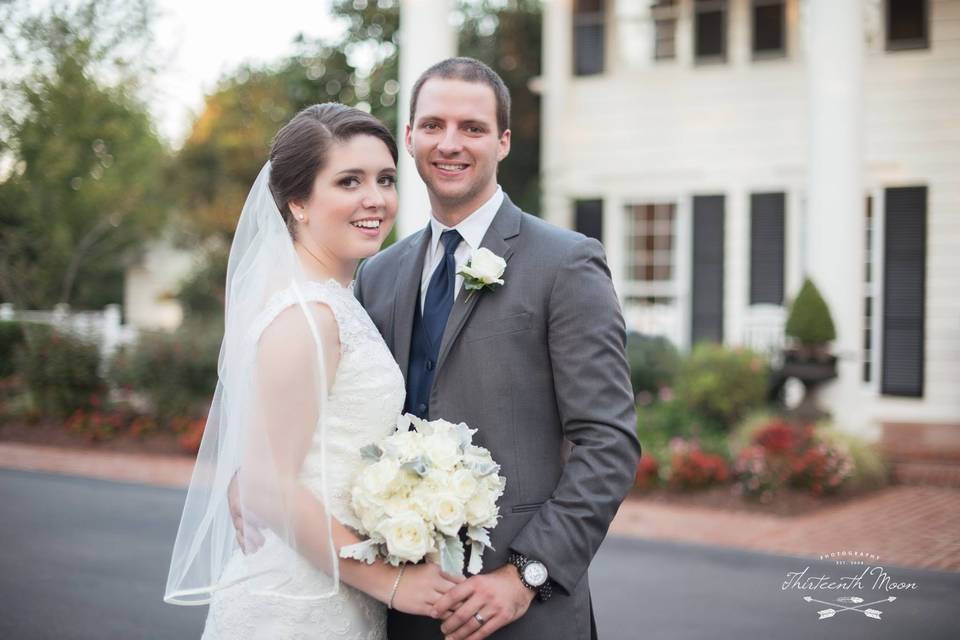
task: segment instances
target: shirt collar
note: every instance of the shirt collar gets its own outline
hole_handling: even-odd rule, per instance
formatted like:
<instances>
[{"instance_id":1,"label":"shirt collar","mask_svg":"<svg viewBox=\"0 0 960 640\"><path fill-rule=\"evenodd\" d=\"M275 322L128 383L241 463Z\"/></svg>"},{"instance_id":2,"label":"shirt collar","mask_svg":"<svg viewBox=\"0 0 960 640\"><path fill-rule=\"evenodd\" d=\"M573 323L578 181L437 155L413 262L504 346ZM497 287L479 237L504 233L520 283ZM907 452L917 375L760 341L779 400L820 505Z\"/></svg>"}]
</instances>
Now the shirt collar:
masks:
<instances>
[{"instance_id":1,"label":"shirt collar","mask_svg":"<svg viewBox=\"0 0 960 640\"><path fill-rule=\"evenodd\" d=\"M435 217L431 216L430 223L432 235L431 240L431 252L435 255L439 241L442 232L452 228L457 230L471 250L478 249L496 214L499 210L504 199L502 188L498 185L494 194L485 203L454 227L448 227L439 222Z\"/></svg>"}]
</instances>

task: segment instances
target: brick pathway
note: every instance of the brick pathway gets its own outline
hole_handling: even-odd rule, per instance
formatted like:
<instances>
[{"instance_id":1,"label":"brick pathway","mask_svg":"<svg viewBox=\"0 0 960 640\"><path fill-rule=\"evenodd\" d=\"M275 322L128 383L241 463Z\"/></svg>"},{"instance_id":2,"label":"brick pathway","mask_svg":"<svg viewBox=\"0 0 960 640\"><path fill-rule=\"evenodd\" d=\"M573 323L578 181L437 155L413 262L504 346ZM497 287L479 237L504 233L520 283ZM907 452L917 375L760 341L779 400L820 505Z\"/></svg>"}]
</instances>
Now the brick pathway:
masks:
<instances>
[{"instance_id":1,"label":"brick pathway","mask_svg":"<svg viewBox=\"0 0 960 640\"><path fill-rule=\"evenodd\" d=\"M784 517L684 506L672 506L636 499L624 502L611 528L611 533L625 535L731 547L798 556L815 557L841 551L857 551L878 555L881 562L893 565L954 571L960 571L960 489L922 486L894 486L857 500L802 516Z\"/></svg>"},{"instance_id":2,"label":"brick pathway","mask_svg":"<svg viewBox=\"0 0 960 640\"><path fill-rule=\"evenodd\" d=\"M179 488L186 487L189 482L194 465L192 460L182 457L76 450L0 441L0 467L31 471L37 471Z\"/></svg>"},{"instance_id":3,"label":"brick pathway","mask_svg":"<svg viewBox=\"0 0 960 640\"><path fill-rule=\"evenodd\" d=\"M921 568L960 571L960 489L917 486L895 486L861 499L802 516L784 517L687 506L675 506L632 498L623 504L611 527L611 534L731 547L765 552L811 557L842 551L864 552L877 555L881 563ZM186 458L72 450L13 443L0 443L0 467L84 476L183 488L189 481L193 463Z\"/></svg>"}]
</instances>

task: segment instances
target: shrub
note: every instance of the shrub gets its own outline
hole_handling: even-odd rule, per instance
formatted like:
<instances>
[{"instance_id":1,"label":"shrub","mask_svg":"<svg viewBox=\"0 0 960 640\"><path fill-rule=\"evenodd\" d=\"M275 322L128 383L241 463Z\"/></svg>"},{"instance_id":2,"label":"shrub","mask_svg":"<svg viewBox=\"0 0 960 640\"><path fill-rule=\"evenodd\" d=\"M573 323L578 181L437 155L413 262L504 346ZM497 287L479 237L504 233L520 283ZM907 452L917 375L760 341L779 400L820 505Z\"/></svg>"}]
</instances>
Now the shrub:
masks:
<instances>
[{"instance_id":1,"label":"shrub","mask_svg":"<svg viewBox=\"0 0 960 640\"><path fill-rule=\"evenodd\" d=\"M32 329L32 339L19 346L15 358L15 367L32 399L34 406L42 413L65 418L76 410L89 408L94 399L101 397L105 390L105 383L98 373L100 354L96 345L75 336L47 327Z\"/></svg>"},{"instance_id":2,"label":"shrub","mask_svg":"<svg viewBox=\"0 0 960 640\"><path fill-rule=\"evenodd\" d=\"M206 425L206 416L202 417L189 418L180 416L174 419L171 423L171 427L174 432L178 434L178 444L182 450L195 456L199 449Z\"/></svg>"},{"instance_id":3,"label":"shrub","mask_svg":"<svg viewBox=\"0 0 960 640\"><path fill-rule=\"evenodd\" d=\"M93 399L87 409L77 409L65 422L65 428L70 432L83 435L88 442L96 442L108 440L117 435L128 426L133 417L121 408L110 408L102 407L98 399Z\"/></svg>"},{"instance_id":4,"label":"shrub","mask_svg":"<svg viewBox=\"0 0 960 640\"><path fill-rule=\"evenodd\" d=\"M858 436L846 432L825 421L817 424L814 429L814 434L817 439L839 448L847 452L852 460L854 469L849 484L853 489L873 489L886 485L889 479L889 469L877 447Z\"/></svg>"},{"instance_id":5,"label":"shrub","mask_svg":"<svg viewBox=\"0 0 960 640\"><path fill-rule=\"evenodd\" d=\"M19 322L2 321L0 324L0 379L8 377L14 374L15 370L14 361L14 355L16 351L24 341L24 337L22 328Z\"/></svg>"},{"instance_id":6,"label":"shrub","mask_svg":"<svg viewBox=\"0 0 960 640\"><path fill-rule=\"evenodd\" d=\"M659 394L661 390L673 386L679 364L679 355L677 350L669 340L661 336L649 336L637 333L630 333L627 339L626 350L631 372L631 378L634 394L647 393L651 399Z\"/></svg>"},{"instance_id":7,"label":"shrub","mask_svg":"<svg viewBox=\"0 0 960 640\"><path fill-rule=\"evenodd\" d=\"M736 488L745 497L758 500L765 503L770 502L781 489L785 482L785 475L780 460L772 457L761 445L751 445L741 450L734 461L734 475L737 481Z\"/></svg>"},{"instance_id":8,"label":"shrub","mask_svg":"<svg viewBox=\"0 0 960 640\"><path fill-rule=\"evenodd\" d=\"M854 468L852 459L846 451L837 446L817 441L813 441L810 446L800 452L791 463L790 484L795 488L808 491L814 495L821 495L837 492L845 482L849 480L853 475Z\"/></svg>"},{"instance_id":9,"label":"shrub","mask_svg":"<svg viewBox=\"0 0 960 640\"><path fill-rule=\"evenodd\" d=\"M185 325L175 333L155 333L142 335L136 344L123 350L115 357L110 370L110 379L118 388L144 395L153 415L161 425L169 427L172 420L178 417L201 415L215 390L221 333L217 327Z\"/></svg>"},{"instance_id":10,"label":"shrub","mask_svg":"<svg viewBox=\"0 0 960 640\"><path fill-rule=\"evenodd\" d=\"M730 476L727 461L720 455L703 451L696 441L688 441L677 439L671 443L671 460L668 485L671 489L680 490L696 490L727 482Z\"/></svg>"},{"instance_id":11,"label":"shrub","mask_svg":"<svg viewBox=\"0 0 960 640\"><path fill-rule=\"evenodd\" d=\"M762 406L765 402L768 376L767 365L761 356L745 349L729 349L710 343L700 343L681 364L675 391L677 399L691 411L727 430L750 411Z\"/></svg>"},{"instance_id":12,"label":"shrub","mask_svg":"<svg viewBox=\"0 0 960 640\"><path fill-rule=\"evenodd\" d=\"M721 431L719 424L693 412L684 404L674 399L637 407L638 433L663 433L668 439L678 436L694 437L708 431Z\"/></svg>"},{"instance_id":13,"label":"shrub","mask_svg":"<svg viewBox=\"0 0 960 640\"><path fill-rule=\"evenodd\" d=\"M810 279L806 279L799 293L791 305L785 328L786 335L795 339L802 345L806 347L822 345L834 340L836 336L834 324L828 307L817 288Z\"/></svg>"},{"instance_id":14,"label":"shrub","mask_svg":"<svg viewBox=\"0 0 960 640\"><path fill-rule=\"evenodd\" d=\"M657 486L659 482L659 464L657 459L652 453L644 452L641 457L636 471L635 486L641 490L648 490Z\"/></svg>"},{"instance_id":15,"label":"shrub","mask_svg":"<svg viewBox=\"0 0 960 640\"><path fill-rule=\"evenodd\" d=\"M787 486L819 495L837 492L855 476L855 461L843 444L825 438L810 425L794 426L779 419L773 419L754 431L749 445L740 450L735 460L734 471L742 495L768 502L778 491Z\"/></svg>"}]
</instances>

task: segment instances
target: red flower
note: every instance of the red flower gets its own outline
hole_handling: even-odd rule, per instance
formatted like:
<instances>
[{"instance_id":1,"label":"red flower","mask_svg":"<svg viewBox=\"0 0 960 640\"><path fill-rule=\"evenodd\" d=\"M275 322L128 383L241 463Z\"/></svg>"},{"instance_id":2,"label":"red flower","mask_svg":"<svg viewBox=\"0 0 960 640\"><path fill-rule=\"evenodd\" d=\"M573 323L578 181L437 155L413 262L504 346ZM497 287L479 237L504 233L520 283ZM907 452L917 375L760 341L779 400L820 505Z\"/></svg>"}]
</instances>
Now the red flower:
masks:
<instances>
[{"instance_id":1,"label":"red flower","mask_svg":"<svg viewBox=\"0 0 960 640\"><path fill-rule=\"evenodd\" d=\"M786 454L798 447L800 442L797 431L790 424L776 419L756 433L753 439L753 443L759 445L772 454L779 455ZM807 439L807 433L803 433L803 440Z\"/></svg>"},{"instance_id":2,"label":"red flower","mask_svg":"<svg viewBox=\"0 0 960 640\"><path fill-rule=\"evenodd\" d=\"M640 460L636 471L635 484L639 489L648 489L655 485L658 479L659 464L656 458L651 454L643 454Z\"/></svg>"}]
</instances>

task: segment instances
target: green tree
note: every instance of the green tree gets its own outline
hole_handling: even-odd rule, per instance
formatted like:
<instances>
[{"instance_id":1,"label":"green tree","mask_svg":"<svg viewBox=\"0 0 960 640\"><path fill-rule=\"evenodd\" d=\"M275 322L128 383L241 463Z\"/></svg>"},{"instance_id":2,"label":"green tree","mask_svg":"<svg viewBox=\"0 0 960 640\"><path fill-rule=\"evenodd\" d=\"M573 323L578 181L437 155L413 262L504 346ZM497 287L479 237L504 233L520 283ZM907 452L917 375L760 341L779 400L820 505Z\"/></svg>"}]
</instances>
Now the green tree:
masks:
<instances>
[{"instance_id":1,"label":"green tree","mask_svg":"<svg viewBox=\"0 0 960 640\"><path fill-rule=\"evenodd\" d=\"M47 307L62 301L81 307L99 307L122 299L124 265L133 258L146 237L160 228L163 218L163 172L167 155L139 93L153 69L143 49L149 47L152 7L147 1L135 2L89 0L79 4L56 3L36 14L22 2L2 5L0 43L10 64L3 67L0 83L0 157L7 170L0 174L0 296L21 306Z\"/></svg>"},{"instance_id":2,"label":"green tree","mask_svg":"<svg viewBox=\"0 0 960 640\"><path fill-rule=\"evenodd\" d=\"M791 305L785 328L786 335L794 339L805 347L820 347L836 339L836 330L828 307L816 286L811 279L806 278L798 295Z\"/></svg>"}]
</instances>

